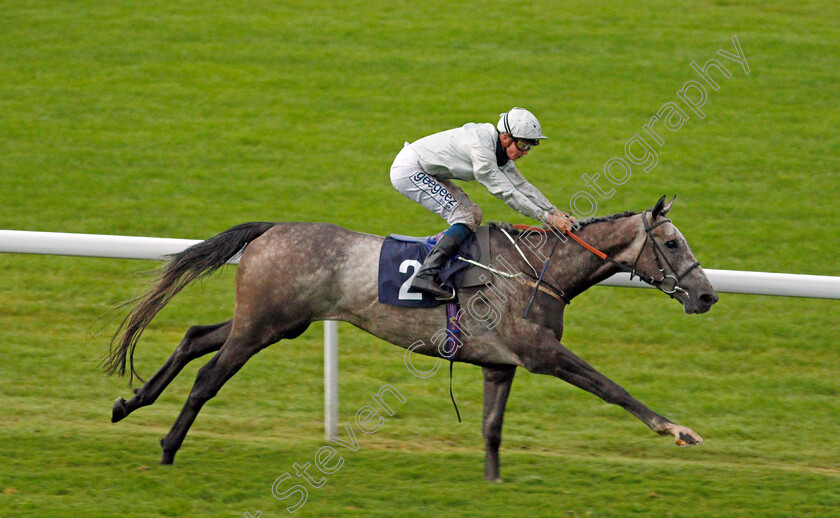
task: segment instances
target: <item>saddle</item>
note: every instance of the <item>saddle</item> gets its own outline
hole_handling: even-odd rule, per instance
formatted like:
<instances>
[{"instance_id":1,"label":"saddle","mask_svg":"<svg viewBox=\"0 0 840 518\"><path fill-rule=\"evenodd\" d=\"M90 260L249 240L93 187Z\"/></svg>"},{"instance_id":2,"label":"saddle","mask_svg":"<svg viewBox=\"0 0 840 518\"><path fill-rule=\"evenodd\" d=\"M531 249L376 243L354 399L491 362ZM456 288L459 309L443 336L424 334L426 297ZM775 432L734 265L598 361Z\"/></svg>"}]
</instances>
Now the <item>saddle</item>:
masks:
<instances>
[{"instance_id":1,"label":"saddle","mask_svg":"<svg viewBox=\"0 0 840 518\"><path fill-rule=\"evenodd\" d=\"M424 293L411 290L411 281L414 275L436 243L441 234L428 237L416 237L392 234L385 239L380 250L378 282L379 286L379 301L386 304L407 307L434 307L444 303ZM463 260L464 259L485 264L490 261L490 231L488 226L480 226L474 234L464 241L448 263L441 268L439 276L443 284L456 292L460 289L486 285L493 281L483 269Z\"/></svg>"}]
</instances>

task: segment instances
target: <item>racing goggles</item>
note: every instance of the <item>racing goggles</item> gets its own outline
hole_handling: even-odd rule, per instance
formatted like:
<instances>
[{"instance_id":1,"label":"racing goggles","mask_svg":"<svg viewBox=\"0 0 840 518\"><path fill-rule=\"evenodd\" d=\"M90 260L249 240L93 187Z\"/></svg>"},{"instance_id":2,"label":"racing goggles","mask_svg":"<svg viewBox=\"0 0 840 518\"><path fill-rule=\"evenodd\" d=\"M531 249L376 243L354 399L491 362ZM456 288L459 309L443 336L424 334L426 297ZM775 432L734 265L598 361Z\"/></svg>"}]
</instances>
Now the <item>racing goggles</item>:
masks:
<instances>
[{"instance_id":1,"label":"racing goggles","mask_svg":"<svg viewBox=\"0 0 840 518\"><path fill-rule=\"evenodd\" d=\"M539 145L539 140L535 139L525 139L513 137L513 141L518 149L523 152L529 151L533 147Z\"/></svg>"}]
</instances>

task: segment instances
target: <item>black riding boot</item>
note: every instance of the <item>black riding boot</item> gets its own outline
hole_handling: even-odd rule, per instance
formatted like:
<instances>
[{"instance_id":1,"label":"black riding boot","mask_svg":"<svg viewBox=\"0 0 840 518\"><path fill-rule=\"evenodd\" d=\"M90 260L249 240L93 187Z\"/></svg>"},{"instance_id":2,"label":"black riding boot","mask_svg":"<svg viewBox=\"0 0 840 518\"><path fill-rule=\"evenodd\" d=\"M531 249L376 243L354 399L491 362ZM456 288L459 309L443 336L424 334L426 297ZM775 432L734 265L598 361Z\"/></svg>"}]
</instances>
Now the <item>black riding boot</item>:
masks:
<instances>
[{"instance_id":1,"label":"black riding boot","mask_svg":"<svg viewBox=\"0 0 840 518\"><path fill-rule=\"evenodd\" d=\"M438 273L440 269L457 250L460 243L448 235L443 234L433 249L425 259L419 270L412 281L411 287L427 293L433 296L439 300L449 300L453 298L455 294L449 291L442 286L438 278Z\"/></svg>"}]
</instances>

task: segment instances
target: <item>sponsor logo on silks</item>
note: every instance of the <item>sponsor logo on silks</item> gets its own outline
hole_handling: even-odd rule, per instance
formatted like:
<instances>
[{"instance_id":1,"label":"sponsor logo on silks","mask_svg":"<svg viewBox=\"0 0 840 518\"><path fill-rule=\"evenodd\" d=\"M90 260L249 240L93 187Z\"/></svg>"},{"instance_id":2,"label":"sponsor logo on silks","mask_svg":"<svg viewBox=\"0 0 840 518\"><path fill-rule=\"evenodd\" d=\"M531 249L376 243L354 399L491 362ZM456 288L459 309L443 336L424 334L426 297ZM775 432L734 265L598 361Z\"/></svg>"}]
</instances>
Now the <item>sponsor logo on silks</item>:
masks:
<instances>
[{"instance_id":1,"label":"sponsor logo on silks","mask_svg":"<svg viewBox=\"0 0 840 518\"><path fill-rule=\"evenodd\" d=\"M421 190L428 194L447 211L452 211L458 203L456 199L451 194L447 189L424 172L418 172L410 177L411 181Z\"/></svg>"}]
</instances>

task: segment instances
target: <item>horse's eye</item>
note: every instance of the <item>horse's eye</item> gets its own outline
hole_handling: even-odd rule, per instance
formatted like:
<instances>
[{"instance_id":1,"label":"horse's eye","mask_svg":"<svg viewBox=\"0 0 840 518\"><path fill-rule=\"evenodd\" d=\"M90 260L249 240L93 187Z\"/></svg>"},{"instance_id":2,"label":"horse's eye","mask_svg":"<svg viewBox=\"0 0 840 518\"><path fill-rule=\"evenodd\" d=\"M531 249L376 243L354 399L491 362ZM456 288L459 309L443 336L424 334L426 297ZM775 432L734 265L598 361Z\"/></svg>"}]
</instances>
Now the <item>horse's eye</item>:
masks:
<instances>
[{"instance_id":1,"label":"horse's eye","mask_svg":"<svg viewBox=\"0 0 840 518\"><path fill-rule=\"evenodd\" d=\"M665 243L665 246L670 249L675 249L679 246L677 241L675 240L670 240Z\"/></svg>"}]
</instances>

